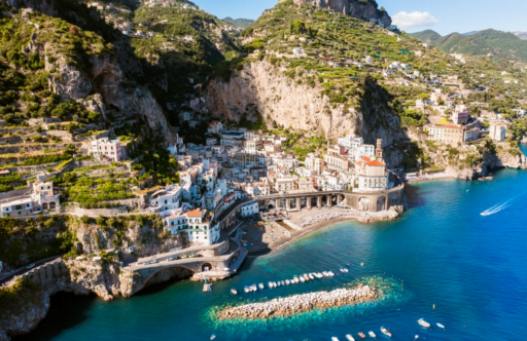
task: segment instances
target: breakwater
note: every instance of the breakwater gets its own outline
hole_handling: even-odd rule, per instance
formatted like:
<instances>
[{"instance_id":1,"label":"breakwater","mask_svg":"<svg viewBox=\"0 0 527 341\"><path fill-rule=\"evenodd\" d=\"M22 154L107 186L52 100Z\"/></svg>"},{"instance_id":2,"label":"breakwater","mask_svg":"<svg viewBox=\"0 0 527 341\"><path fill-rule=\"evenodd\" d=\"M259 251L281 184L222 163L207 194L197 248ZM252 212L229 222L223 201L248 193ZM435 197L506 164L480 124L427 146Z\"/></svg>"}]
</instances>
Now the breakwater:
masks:
<instances>
[{"instance_id":1,"label":"breakwater","mask_svg":"<svg viewBox=\"0 0 527 341\"><path fill-rule=\"evenodd\" d=\"M316 310L323 310L337 307L348 306L375 301L381 299L384 295L383 291L374 285L361 283L348 288L341 288L330 291L320 291L278 298L263 302L253 303L229 307L224 308L216 312L216 317L221 320L233 320L240 319L251 320L266 319L280 317L287 317Z\"/></svg>"}]
</instances>

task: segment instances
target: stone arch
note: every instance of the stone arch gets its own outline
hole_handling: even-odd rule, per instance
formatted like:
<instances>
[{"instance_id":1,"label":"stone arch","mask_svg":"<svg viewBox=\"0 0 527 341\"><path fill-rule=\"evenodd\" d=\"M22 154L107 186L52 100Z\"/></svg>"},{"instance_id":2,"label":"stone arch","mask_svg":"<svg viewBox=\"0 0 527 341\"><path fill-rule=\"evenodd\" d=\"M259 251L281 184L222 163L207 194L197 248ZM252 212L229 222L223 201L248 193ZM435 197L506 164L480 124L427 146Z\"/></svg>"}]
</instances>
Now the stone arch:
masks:
<instances>
[{"instance_id":1,"label":"stone arch","mask_svg":"<svg viewBox=\"0 0 527 341\"><path fill-rule=\"evenodd\" d=\"M369 211L370 205L370 198L368 197L360 197L358 201L358 209L361 211Z\"/></svg>"},{"instance_id":2,"label":"stone arch","mask_svg":"<svg viewBox=\"0 0 527 341\"><path fill-rule=\"evenodd\" d=\"M386 197L384 196L382 196L377 198L377 206L376 204L377 211L382 211L386 210Z\"/></svg>"}]
</instances>

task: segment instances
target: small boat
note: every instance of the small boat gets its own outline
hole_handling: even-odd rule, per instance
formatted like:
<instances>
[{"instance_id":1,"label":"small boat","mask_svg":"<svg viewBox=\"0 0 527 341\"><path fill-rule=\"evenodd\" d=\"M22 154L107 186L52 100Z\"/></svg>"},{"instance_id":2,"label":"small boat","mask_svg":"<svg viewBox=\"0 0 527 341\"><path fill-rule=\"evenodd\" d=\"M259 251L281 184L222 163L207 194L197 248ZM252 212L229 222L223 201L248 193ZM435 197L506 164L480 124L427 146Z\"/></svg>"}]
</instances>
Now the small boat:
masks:
<instances>
[{"instance_id":1,"label":"small boat","mask_svg":"<svg viewBox=\"0 0 527 341\"><path fill-rule=\"evenodd\" d=\"M420 338L421 337L417 334L414 336L414 340L416 340Z\"/></svg>"},{"instance_id":2,"label":"small boat","mask_svg":"<svg viewBox=\"0 0 527 341\"><path fill-rule=\"evenodd\" d=\"M361 267L364 267L365 265L364 261L363 263L362 261L360 264Z\"/></svg>"},{"instance_id":3,"label":"small boat","mask_svg":"<svg viewBox=\"0 0 527 341\"><path fill-rule=\"evenodd\" d=\"M333 336L332 338L331 336L331 340L334 341L339 341L338 337Z\"/></svg>"},{"instance_id":4,"label":"small boat","mask_svg":"<svg viewBox=\"0 0 527 341\"><path fill-rule=\"evenodd\" d=\"M360 333L359 331L357 335L359 336L359 338L364 339L366 339L366 335L365 333L361 331Z\"/></svg>"},{"instance_id":5,"label":"small boat","mask_svg":"<svg viewBox=\"0 0 527 341\"><path fill-rule=\"evenodd\" d=\"M349 273L349 270L346 268L341 268L340 271L342 273Z\"/></svg>"},{"instance_id":6,"label":"small boat","mask_svg":"<svg viewBox=\"0 0 527 341\"><path fill-rule=\"evenodd\" d=\"M375 333L376 332L374 332L370 330L368 333L369 337L371 338L375 338L377 337Z\"/></svg>"},{"instance_id":7,"label":"small boat","mask_svg":"<svg viewBox=\"0 0 527 341\"><path fill-rule=\"evenodd\" d=\"M444 324L438 322L437 324L436 322L436 326L441 329L445 329L446 328Z\"/></svg>"},{"instance_id":8,"label":"small boat","mask_svg":"<svg viewBox=\"0 0 527 341\"><path fill-rule=\"evenodd\" d=\"M264 284L263 283L259 283L258 286L259 289L262 290L265 288Z\"/></svg>"},{"instance_id":9,"label":"small boat","mask_svg":"<svg viewBox=\"0 0 527 341\"><path fill-rule=\"evenodd\" d=\"M381 333L390 338L393 336L390 330L383 326L381 326L380 329Z\"/></svg>"},{"instance_id":10,"label":"small boat","mask_svg":"<svg viewBox=\"0 0 527 341\"><path fill-rule=\"evenodd\" d=\"M420 326L426 329L430 328L431 326L431 324L422 318L420 318L417 322Z\"/></svg>"},{"instance_id":11,"label":"small boat","mask_svg":"<svg viewBox=\"0 0 527 341\"><path fill-rule=\"evenodd\" d=\"M213 333L210 337L210 340L212 341L216 339L216 335L214 334Z\"/></svg>"},{"instance_id":12,"label":"small boat","mask_svg":"<svg viewBox=\"0 0 527 341\"><path fill-rule=\"evenodd\" d=\"M238 293L239 292L235 289L233 287L230 291L230 293L234 296L236 296Z\"/></svg>"},{"instance_id":13,"label":"small boat","mask_svg":"<svg viewBox=\"0 0 527 341\"><path fill-rule=\"evenodd\" d=\"M348 341L355 341L355 339L352 335L348 334L345 336Z\"/></svg>"},{"instance_id":14,"label":"small boat","mask_svg":"<svg viewBox=\"0 0 527 341\"><path fill-rule=\"evenodd\" d=\"M202 291L205 292L211 292L212 290L212 284L207 282L205 282L203 286L203 287Z\"/></svg>"}]
</instances>

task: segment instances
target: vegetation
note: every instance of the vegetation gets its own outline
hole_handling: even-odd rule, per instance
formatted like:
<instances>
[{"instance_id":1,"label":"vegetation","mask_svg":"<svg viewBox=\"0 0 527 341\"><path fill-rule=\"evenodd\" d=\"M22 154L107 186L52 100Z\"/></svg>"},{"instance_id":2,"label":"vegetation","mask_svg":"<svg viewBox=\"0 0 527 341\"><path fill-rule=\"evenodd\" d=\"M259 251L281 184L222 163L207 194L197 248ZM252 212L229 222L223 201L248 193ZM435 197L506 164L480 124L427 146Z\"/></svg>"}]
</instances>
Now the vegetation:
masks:
<instances>
[{"instance_id":1,"label":"vegetation","mask_svg":"<svg viewBox=\"0 0 527 341\"><path fill-rule=\"evenodd\" d=\"M73 246L73 237L71 233L67 228L63 217L54 217L48 218L39 218L24 220L19 220L4 218L0 218L0 259L12 267L18 267L39 260L49 257L60 255L70 252Z\"/></svg>"},{"instance_id":2,"label":"vegetation","mask_svg":"<svg viewBox=\"0 0 527 341\"><path fill-rule=\"evenodd\" d=\"M0 287L0 305L3 309L0 309L0 321L10 321L13 317L23 313L32 306L40 303L38 301L41 297L42 291L39 287L26 279L18 278L15 283L9 286L4 286Z\"/></svg>"}]
</instances>

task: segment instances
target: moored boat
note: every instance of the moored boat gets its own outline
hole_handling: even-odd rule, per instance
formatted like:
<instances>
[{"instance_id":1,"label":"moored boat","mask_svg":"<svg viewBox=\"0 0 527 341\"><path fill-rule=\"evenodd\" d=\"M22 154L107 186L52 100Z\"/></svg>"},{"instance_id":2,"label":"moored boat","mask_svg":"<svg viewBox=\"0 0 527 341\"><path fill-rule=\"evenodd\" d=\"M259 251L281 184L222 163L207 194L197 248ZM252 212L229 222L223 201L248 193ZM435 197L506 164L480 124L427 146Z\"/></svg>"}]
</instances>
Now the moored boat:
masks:
<instances>
[{"instance_id":1,"label":"moored boat","mask_svg":"<svg viewBox=\"0 0 527 341\"><path fill-rule=\"evenodd\" d=\"M376 332L374 332L370 330L368 333L369 337L371 338L375 338L377 337L375 333Z\"/></svg>"},{"instance_id":2,"label":"moored boat","mask_svg":"<svg viewBox=\"0 0 527 341\"><path fill-rule=\"evenodd\" d=\"M348 334L345 336L348 341L355 341L355 339L352 335Z\"/></svg>"},{"instance_id":3,"label":"moored boat","mask_svg":"<svg viewBox=\"0 0 527 341\"><path fill-rule=\"evenodd\" d=\"M446 328L444 324L438 322L437 324L436 322L436 326L441 329L445 329Z\"/></svg>"},{"instance_id":4,"label":"moored boat","mask_svg":"<svg viewBox=\"0 0 527 341\"><path fill-rule=\"evenodd\" d=\"M236 289L232 288L230 291L231 294L235 296L239 293L238 292Z\"/></svg>"},{"instance_id":5,"label":"moored boat","mask_svg":"<svg viewBox=\"0 0 527 341\"><path fill-rule=\"evenodd\" d=\"M422 318L420 318L417 322L420 326L427 329L431 327L431 324Z\"/></svg>"},{"instance_id":6,"label":"moored boat","mask_svg":"<svg viewBox=\"0 0 527 341\"><path fill-rule=\"evenodd\" d=\"M383 326L381 326L380 329L381 333L390 338L392 337L392 334L390 330Z\"/></svg>"},{"instance_id":7,"label":"moored boat","mask_svg":"<svg viewBox=\"0 0 527 341\"><path fill-rule=\"evenodd\" d=\"M359 331L357 335L359 336L359 338L364 339L366 338L366 334L365 333L361 331L360 333Z\"/></svg>"},{"instance_id":8,"label":"moored boat","mask_svg":"<svg viewBox=\"0 0 527 341\"><path fill-rule=\"evenodd\" d=\"M332 338L331 336L331 341L339 341L338 337L333 336Z\"/></svg>"}]
</instances>

